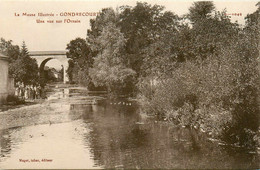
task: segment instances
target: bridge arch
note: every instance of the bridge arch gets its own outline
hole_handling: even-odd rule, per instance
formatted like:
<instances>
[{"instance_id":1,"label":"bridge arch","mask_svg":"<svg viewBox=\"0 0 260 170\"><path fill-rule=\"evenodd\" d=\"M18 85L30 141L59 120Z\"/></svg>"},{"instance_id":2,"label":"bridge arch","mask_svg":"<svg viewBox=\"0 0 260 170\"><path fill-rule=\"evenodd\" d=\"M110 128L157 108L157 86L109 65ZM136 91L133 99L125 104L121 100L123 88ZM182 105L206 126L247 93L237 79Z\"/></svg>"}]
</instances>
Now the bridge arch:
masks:
<instances>
[{"instance_id":1,"label":"bridge arch","mask_svg":"<svg viewBox=\"0 0 260 170\"><path fill-rule=\"evenodd\" d=\"M66 71L68 67L68 63L69 59L67 58L66 53L68 51L30 51L29 53L30 57L36 59L37 63L39 67L40 78L41 77L43 77L44 69L45 64L49 61L53 59L54 59L58 60L61 64L63 68L63 81L65 84L68 80L68 76L66 72Z\"/></svg>"}]
</instances>

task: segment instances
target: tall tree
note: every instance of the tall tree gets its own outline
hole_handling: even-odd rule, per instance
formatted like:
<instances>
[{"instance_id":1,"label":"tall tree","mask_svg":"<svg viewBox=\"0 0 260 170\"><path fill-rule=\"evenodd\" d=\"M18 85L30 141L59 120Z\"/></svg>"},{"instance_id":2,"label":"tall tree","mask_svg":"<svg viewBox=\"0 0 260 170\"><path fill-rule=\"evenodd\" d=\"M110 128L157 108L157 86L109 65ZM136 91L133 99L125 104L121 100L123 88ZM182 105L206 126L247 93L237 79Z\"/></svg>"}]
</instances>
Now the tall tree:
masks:
<instances>
[{"instance_id":1,"label":"tall tree","mask_svg":"<svg viewBox=\"0 0 260 170\"><path fill-rule=\"evenodd\" d=\"M67 46L67 50L69 50L67 53L67 57L71 59L69 62L69 67L67 71L69 76L70 81L75 81L81 84L89 85L90 81L89 76L89 68L92 67L93 61L93 60L90 47L87 44L86 40L85 40L81 38L77 38L74 40L70 41L69 45L68 43Z\"/></svg>"},{"instance_id":2,"label":"tall tree","mask_svg":"<svg viewBox=\"0 0 260 170\"><path fill-rule=\"evenodd\" d=\"M203 59L213 54L217 54L221 49L223 47L233 42L235 38L238 38L237 34L241 31L236 23L232 23L229 18L225 15L225 11L220 12L215 10L215 6L214 6L213 2L207 1L201 1L197 2L194 2L192 6L189 9L189 13L186 15L188 20L193 24L186 29L185 29L176 37L174 45L179 57L182 61L186 60Z\"/></svg>"},{"instance_id":3,"label":"tall tree","mask_svg":"<svg viewBox=\"0 0 260 170\"><path fill-rule=\"evenodd\" d=\"M20 52L20 54L18 58L13 64L12 70L15 81L20 81L24 83L25 84L34 84L38 83L39 79L38 74L38 66L36 60L31 58L29 55L28 49L27 48L25 42L23 42Z\"/></svg>"},{"instance_id":4,"label":"tall tree","mask_svg":"<svg viewBox=\"0 0 260 170\"><path fill-rule=\"evenodd\" d=\"M100 50L94 60L94 64L90 71L90 75L93 81L96 86L106 86L109 92L124 93L125 89L129 93L131 89L129 86L134 78L135 72L131 69L126 66L124 53L125 39L119 28L117 28L115 24L111 21L104 26L102 31L100 35L96 40Z\"/></svg>"},{"instance_id":5,"label":"tall tree","mask_svg":"<svg viewBox=\"0 0 260 170\"><path fill-rule=\"evenodd\" d=\"M94 19L91 19L90 22L91 30L90 28L87 32L87 40L91 47L92 53L94 57L98 54L101 49L100 50L100 45L98 41L95 40L100 36L103 29L107 24L107 23L111 22L116 23L118 22L118 17L117 19L115 11L111 8L104 8L100 14Z\"/></svg>"},{"instance_id":6,"label":"tall tree","mask_svg":"<svg viewBox=\"0 0 260 170\"><path fill-rule=\"evenodd\" d=\"M205 19L209 19L213 13L213 12L215 9L215 7L212 1L197 1L199 2L194 2L192 6L189 9L189 15L188 13L189 18L192 23L196 23L200 22L200 21Z\"/></svg>"},{"instance_id":7,"label":"tall tree","mask_svg":"<svg viewBox=\"0 0 260 170\"><path fill-rule=\"evenodd\" d=\"M145 56L145 49L150 45L157 41L162 34L162 32L175 32L178 26L178 16L171 12L163 12L164 7L159 5L155 5L153 6L147 3L138 2L135 7L123 6L121 8L122 12L120 14L120 20L119 24L122 32L127 40L126 45L126 52L130 67L137 72L137 75L140 76L142 71L141 70Z\"/></svg>"}]
</instances>

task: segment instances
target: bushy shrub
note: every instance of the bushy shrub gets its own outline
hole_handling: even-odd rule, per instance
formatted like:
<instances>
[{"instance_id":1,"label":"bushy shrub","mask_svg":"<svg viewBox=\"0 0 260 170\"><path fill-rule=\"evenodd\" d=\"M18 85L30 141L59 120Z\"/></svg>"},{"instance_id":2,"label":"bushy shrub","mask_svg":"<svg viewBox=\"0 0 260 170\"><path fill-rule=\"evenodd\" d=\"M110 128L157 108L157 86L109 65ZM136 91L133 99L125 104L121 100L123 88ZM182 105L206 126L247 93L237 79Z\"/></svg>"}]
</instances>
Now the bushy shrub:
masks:
<instances>
[{"instance_id":1,"label":"bushy shrub","mask_svg":"<svg viewBox=\"0 0 260 170\"><path fill-rule=\"evenodd\" d=\"M142 93L141 98L143 102L144 111L150 114L158 115L166 120L170 120L177 124L184 126L192 126L199 127L204 130L217 137L220 137L225 140L228 139L224 136L235 136L231 141L229 137L229 142L239 143L242 144L245 137L249 138L248 131L256 132L259 126L259 108L257 100L257 95L259 84L259 74L257 70L257 63L256 59L241 55L237 55L236 48L226 48L218 54L220 55L213 55L203 60L187 61L181 64L165 79L161 79L157 85L149 88L149 80L146 80L146 86L139 86Z\"/></svg>"}]
</instances>

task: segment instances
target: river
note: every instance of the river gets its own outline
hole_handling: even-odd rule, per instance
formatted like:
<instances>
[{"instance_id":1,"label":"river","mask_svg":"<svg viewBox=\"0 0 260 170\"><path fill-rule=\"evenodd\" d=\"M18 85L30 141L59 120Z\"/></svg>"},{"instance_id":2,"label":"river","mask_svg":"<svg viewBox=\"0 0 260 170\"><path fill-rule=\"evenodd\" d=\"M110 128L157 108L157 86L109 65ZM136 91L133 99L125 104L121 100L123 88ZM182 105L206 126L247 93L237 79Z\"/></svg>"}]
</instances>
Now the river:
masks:
<instances>
[{"instance_id":1,"label":"river","mask_svg":"<svg viewBox=\"0 0 260 170\"><path fill-rule=\"evenodd\" d=\"M102 94L98 95L100 100L90 102L89 96L94 96L81 90L74 90L62 89L58 89L50 94L47 102L55 103L57 108L62 109L62 113L57 116L53 111L52 120L59 119L60 121L51 121L43 123L17 127L0 130L0 169L19 168L25 169L46 168L58 169L65 168L75 169L112 168L116 168L120 169L125 168L143 169L152 168L187 168L191 169L214 168L237 168L241 169L248 168L259 168L259 152L236 147L228 146L216 140L207 138L207 136L192 129L170 126L166 123L158 122L150 119L146 116L139 113L139 107L137 103L123 99L119 100L107 100ZM46 114L31 120L37 122L42 119L46 119Z\"/></svg>"}]
</instances>

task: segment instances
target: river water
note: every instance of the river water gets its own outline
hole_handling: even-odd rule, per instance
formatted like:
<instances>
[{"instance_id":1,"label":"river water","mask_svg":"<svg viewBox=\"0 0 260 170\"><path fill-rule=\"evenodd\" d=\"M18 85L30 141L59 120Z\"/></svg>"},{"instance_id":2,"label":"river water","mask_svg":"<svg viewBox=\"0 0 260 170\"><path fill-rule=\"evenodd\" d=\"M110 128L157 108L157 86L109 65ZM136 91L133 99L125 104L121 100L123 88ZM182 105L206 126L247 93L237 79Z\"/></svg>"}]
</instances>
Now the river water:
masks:
<instances>
[{"instance_id":1,"label":"river water","mask_svg":"<svg viewBox=\"0 0 260 170\"><path fill-rule=\"evenodd\" d=\"M48 98L63 98L65 95L66 101L61 103L57 100L57 107L64 108L63 121L56 123L49 122L44 124L6 129L0 131L0 168L50 168L54 169L69 168L73 169L82 168L86 169L91 168L132 168L138 169L145 168L213 168L259 168L259 155L257 150L247 150L242 148L227 146L218 141L212 139L208 139L205 134L185 128L178 128L167 125L169 124L154 121L139 113L139 108L137 104L132 101L123 100L101 100L97 103L92 103L84 96L88 95L74 89L72 93L66 96L63 90ZM41 120L41 116L36 118Z\"/></svg>"}]
</instances>

